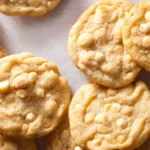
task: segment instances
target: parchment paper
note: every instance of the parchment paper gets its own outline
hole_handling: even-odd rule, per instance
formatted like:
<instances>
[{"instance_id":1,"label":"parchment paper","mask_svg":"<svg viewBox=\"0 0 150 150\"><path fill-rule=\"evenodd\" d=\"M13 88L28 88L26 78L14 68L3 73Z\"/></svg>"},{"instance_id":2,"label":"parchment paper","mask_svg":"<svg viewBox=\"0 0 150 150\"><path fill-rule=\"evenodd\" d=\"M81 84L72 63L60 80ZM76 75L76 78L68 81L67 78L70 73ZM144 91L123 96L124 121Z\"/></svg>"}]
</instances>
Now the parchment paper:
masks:
<instances>
[{"instance_id":1,"label":"parchment paper","mask_svg":"<svg viewBox=\"0 0 150 150\"><path fill-rule=\"evenodd\" d=\"M62 74L68 79L70 87L72 91L72 95L81 85L86 84L88 80L85 75L78 70L73 64L68 54L67 45L68 37L68 33L71 27L75 22L81 13L91 5L96 0L62 0L60 4L53 11L42 17L37 18L31 17L10 17L0 14L0 41L11 55L13 53L18 53L28 51L33 53L37 56L43 57L55 62L58 66ZM146 83L150 85L149 74L144 71L139 75L139 78L146 82ZM39 150L45 150L44 142L44 138L38 140ZM135 3L139 0L131 0Z\"/></svg>"}]
</instances>

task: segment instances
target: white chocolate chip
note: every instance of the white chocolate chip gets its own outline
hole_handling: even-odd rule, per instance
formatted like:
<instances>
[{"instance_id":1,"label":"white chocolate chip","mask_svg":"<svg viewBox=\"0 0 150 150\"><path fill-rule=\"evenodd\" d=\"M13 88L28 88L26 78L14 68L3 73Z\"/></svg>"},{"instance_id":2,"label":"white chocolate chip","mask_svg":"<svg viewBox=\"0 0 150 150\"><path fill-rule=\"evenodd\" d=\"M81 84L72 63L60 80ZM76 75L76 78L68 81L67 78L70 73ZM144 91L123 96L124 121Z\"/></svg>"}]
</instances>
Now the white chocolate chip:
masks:
<instances>
[{"instance_id":1,"label":"white chocolate chip","mask_svg":"<svg viewBox=\"0 0 150 150\"><path fill-rule=\"evenodd\" d=\"M114 104L112 104L111 109L112 112L116 113L120 111L121 109L121 105L116 103Z\"/></svg>"},{"instance_id":2,"label":"white chocolate chip","mask_svg":"<svg viewBox=\"0 0 150 150\"><path fill-rule=\"evenodd\" d=\"M103 62L105 59L105 57L103 53L101 52L97 52L95 56L96 61L101 62Z\"/></svg>"},{"instance_id":3,"label":"white chocolate chip","mask_svg":"<svg viewBox=\"0 0 150 150\"><path fill-rule=\"evenodd\" d=\"M150 36L145 36L142 40L142 45L145 49L146 48L150 49Z\"/></svg>"},{"instance_id":4,"label":"white chocolate chip","mask_svg":"<svg viewBox=\"0 0 150 150\"><path fill-rule=\"evenodd\" d=\"M58 106L55 100L47 100L45 104L45 109L50 113L54 113L52 112L56 110Z\"/></svg>"},{"instance_id":5,"label":"white chocolate chip","mask_svg":"<svg viewBox=\"0 0 150 150\"><path fill-rule=\"evenodd\" d=\"M33 122L36 118L35 114L33 113L28 113L26 116L25 120L28 122Z\"/></svg>"},{"instance_id":6,"label":"white chocolate chip","mask_svg":"<svg viewBox=\"0 0 150 150\"><path fill-rule=\"evenodd\" d=\"M99 113L101 114L97 114L94 120L96 123L99 123L104 124L107 120L107 116L103 113Z\"/></svg>"},{"instance_id":7,"label":"white chocolate chip","mask_svg":"<svg viewBox=\"0 0 150 150\"><path fill-rule=\"evenodd\" d=\"M140 31L145 34L149 31L149 26L146 24L141 24L140 27Z\"/></svg>"},{"instance_id":8,"label":"white chocolate chip","mask_svg":"<svg viewBox=\"0 0 150 150\"><path fill-rule=\"evenodd\" d=\"M88 113L85 117L85 122L87 123L91 123L93 121L94 117L95 116L91 113Z\"/></svg>"},{"instance_id":9,"label":"white chocolate chip","mask_svg":"<svg viewBox=\"0 0 150 150\"><path fill-rule=\"evenodd\" d=\"M76 146L74 150L83 150L81 147L77 146Z\"/></svg>"},{"instance_id":10,"label":"white chocolate chip","mask_svg":"<svg viewBox=\"0 0 150 150\"><path fill-rule=\"evenodd\" d=\"M148 11L145 15L145 19L148 21L150 21L150 11Z\"/></svg>"},{"instance_id":11,"label":"white chocolate chip","mask_svg":"<svg viewBox=\"0 0 150 150\"><path fill-rule=\"evenodd\" d=\"M77 41L77 42L79 46L85 48L83 47L88 47L92 45L94 41L93 36L92 34L88 33L84 33L80 35Z\"/></svg>"},{"instance_id":12,"label":"white chocolate chip","mask_svg":"<svg viewBox=\"0 0 150 150\"><path fill-rule=\"evenodd\" d=\"M117 126L121 128L126 128L127 126L127 121L126 123L125 119L118 119L116 123Z\"/></svg>"},{"instance_id":13,"label":"white chocolate chip","mask_svg":"<svg viewBox=\"0 0 150 150\"><path fill-rule=\"evenodd\" d=\"M7 80L3 81L1 81L0 84L0 93L4 93L6 90L7 92L7 90L9 87L9 81Z\"/></svg>"},{"instance_id":14,"label":"white chocolate chip","mask_svg":"<svg viewBox=\"0 0 150 150\"><path fill-rule=\"evenodd\" d=\"M79 104L78 104L74 106L74 110L75 112L83 110L83 107Z\"/></svg>"}]
</instances>

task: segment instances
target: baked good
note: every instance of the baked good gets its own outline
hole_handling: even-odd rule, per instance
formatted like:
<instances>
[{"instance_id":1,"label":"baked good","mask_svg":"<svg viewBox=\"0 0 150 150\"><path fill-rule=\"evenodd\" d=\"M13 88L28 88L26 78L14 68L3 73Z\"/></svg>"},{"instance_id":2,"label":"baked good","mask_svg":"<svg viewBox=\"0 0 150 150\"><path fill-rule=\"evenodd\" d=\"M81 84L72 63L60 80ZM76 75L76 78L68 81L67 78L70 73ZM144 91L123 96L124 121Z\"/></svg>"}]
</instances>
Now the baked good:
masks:
<instances>
[{"instance_id":1,"label":"baked good","mask_svg":"<svg viewBox=\"0 0 150 150\"><path fill-rule=\"evenodd\" d=\"M89 77L89 79L98 84L113 88L119 88L129 84L134 81L140 70L140 67L135 63L131 57L126 51L123 44L122 39L122 27L124 24L124 20L126 16L130 10L132 8L133 4L126 0L98 0L89 8L82 14L76 23L75 23L70 32L69 35L68 47L71 58L76 66Z\"/></svg>"},{"instance_id":2,"label":"baked good","mask_svg":"<svg viewBox=\"0 0 150 150\"><path fill-rule=\"evenodd\" d=\"M59 72L57 66L53 63L47 60L42 58L36 57L31 53L25 52L27 53L22 53L18 54L10 55L0 59L0 120L4 120L0 122L0 133L7 135L24 138L28 138L39 137L49 134L60 122L64 114L68 109L70 101L70 92L67 81Z\"/></svg>"},{"instance_id":3,"label":"baked good","mask_svg":"<svg viewBox=\"0 0 150 150\"><path fill-rule=\"evenodd\" d=\"M139 81L119 89L106 88L93 83L84 85L77 91L72 100L69 110L70 128L72 137L74 138L76 144L83 148L93 150L115 150L113 149L122 150L132 150L138 147L146 141L149 136L150 130L150 94L149 90L143 82Z\"/></svg>"}]
</instances>

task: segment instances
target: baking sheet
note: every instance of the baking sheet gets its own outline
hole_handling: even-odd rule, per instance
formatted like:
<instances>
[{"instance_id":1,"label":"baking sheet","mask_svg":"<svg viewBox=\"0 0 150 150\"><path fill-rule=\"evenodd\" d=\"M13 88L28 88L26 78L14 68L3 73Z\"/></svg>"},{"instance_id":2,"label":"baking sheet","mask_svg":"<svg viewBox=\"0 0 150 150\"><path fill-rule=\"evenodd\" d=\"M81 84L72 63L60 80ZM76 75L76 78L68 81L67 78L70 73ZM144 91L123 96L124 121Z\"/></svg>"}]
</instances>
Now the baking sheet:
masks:
<instances>
[{"instance_id":1,"label":"baking sheet","mask_svg":"<svg viewBox=\"0 0 150 150\"><path fill-rule=\"evenodd\" d=\"M83 73L80 72L73 64L69 57L67 47L68 33L71 27L75 22L81 13L91 5L96 0L62 0L56 9L44 16L39 18L29 17L10 17L0 14L0 41L11 55L13 53L18 53L28 51L33 53L37 56L43 57L55 62L58 66L62 74L68 79L69 83L72 93L74 93L81 85L86 84L88 80ZM146 82L150 85L150 81L148 77L149 74L144 71L142 71L138 77ZM44 143L44 138L38 140L39 150L45 150ZM135 4L139 0L132 0Z\"/></svg>"}]
</instances>

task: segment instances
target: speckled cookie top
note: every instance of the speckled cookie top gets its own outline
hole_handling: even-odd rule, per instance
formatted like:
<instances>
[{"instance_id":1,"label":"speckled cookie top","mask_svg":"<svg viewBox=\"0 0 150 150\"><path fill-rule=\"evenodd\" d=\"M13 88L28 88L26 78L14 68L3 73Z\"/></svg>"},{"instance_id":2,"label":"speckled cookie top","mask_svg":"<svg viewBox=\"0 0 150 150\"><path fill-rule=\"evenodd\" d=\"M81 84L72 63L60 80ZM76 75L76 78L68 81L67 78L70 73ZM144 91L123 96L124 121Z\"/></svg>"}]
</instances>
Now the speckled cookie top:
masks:
<instances>
[{"instance_id":1,"label":"speckled cookie top","mask_svg":"<svg viewBox=\"0 0 150 150\"><path fill-rule=\"evenodd\" d=\"M139 82L134 83L120 89L114 89L106 88L99 86L95 84L88 84L81 87L74 96L70 106L69 113L70 125L72 137L73 137L75 141L80 147L95 150L112 150L116 149L120 150L124 149L128 149L132 150L139 146L148 138L150 131L150 94L149 90L144 83L139 81Z\"/></svg>"},{"instance_id":2,"label":"speckled cookie top","mask_svg":"<svg viewBox=\"0 0 150 150\"><path fill-rule=\"evenodd\" d=\"M19 140L15 139L2 135L0 135L0 150L37 150L37 146L35 140Z\"/></svg>"},{"instance_id":3,"label":"speckled cookie top","mask_svg":"<svg viewBox=\"0 0 150 150\"><path fill-rule=\"evenodd\" d=\"M126 48L129 53L133 58L136 62L148 71L150 71L150 32L150 1L146 0L148 1L143 1L133 7L126 20L125 25L123 29L123 36L124 44Z\"/></svg>"},{"instance_id":4,"label":"speckled cookie top","mask_svg":"<svg viewBox=\"0 0 150 150\"><path fill-rule=\"evenodd\" d=\"M45 14L49 11L50 11L57 6L57 4L61 1L59 0L1 0L0 3L0 12L4 13L8 15L23 15L36 16L40 16Z\"/></svg>"},{"instance_id":5,"label":"speckled cookie top","mask_svg":"<svg viewBox=\"0 0 150 150\"><path fill-rule=\"evenodd\" d=\"M124 24L124 19L132 7L132 4L126 0L116 0L118 1L110 0L99 0L83 13L75 24L72 28L69 35L69 40L68 45L69 53L73 61L79 69L85 73L92 81L105 86L115 88L122 87L132 82L135 78L140 70L140 69L132 59L130 55L125 51L122 40L122 36L121 31Z\"/></svg>"},{"instance_id":6,"label":"speckled cookie top","mask_svg":"<svg viewBox=\"0 0 150 150\"><path fill-rule=\"evenodd\" d=\"M0 120L4 120L0 122L0 132L5 133L3 134L9 135L26 138L33 137L39 137L47 134L53 130L60 122L63 115L67 110L70 100L70 93L66 79L62 77L58 70L57 66L53 63L45 59L37 57L30 53L20 53L22 54L17 54L4 57L4 58L0 59Z\"/></svg>"}]
</instances>

